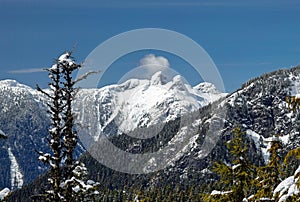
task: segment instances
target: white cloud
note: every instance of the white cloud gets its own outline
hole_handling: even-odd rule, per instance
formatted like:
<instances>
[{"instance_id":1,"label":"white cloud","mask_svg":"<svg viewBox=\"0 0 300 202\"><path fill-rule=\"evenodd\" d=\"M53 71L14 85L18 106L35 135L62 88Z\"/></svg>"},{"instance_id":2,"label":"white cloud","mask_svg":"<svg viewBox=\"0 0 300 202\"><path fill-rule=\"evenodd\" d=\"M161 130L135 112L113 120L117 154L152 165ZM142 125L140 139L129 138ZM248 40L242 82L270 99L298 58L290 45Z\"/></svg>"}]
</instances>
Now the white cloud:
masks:
<instances>
[{"instance_id":1,"label":"white cloud","mask_svg":"<svg viewBox=\"0 0 300 202\"><path fill-rule=\"evenodd\" d=\"M147 66L149 68L169 68L170 66L169 61L164 57L160 56L156 56L153 54L149 54L147 55L143 58L140 61L140 65L143 66Z\"/></svg>"},{"instance_id":2,"label":"white cloud","mask_svg":"<svg viewBox=\"0 0 300 202\"><path fill-rule=\"evenodd\" d=\"M175 75L178 75L178 73L170 67L170 63L169 63L168 59L162 56L157 56L153 54L148 54L143 57L140 61L140 62L139 66L126 73L119 81L118 83L122 83L128 80L129 79L134 79L132 78L139 79L151 79L151 78L156 72L161 71L166 79L168 81L172 79Z\"/></svg>"},{"instance_id":3,"label":"white cloud","mask_svg":"<svg viewBox=\"0 0 300 202\"><path fill-rule=\"evenodd\" d=\"M8 73L15 74L21 74L34 73L43 72L44 70L44 68L31 68L27 69L21 69L8 71Z\"/></svg>"}]
</instances>

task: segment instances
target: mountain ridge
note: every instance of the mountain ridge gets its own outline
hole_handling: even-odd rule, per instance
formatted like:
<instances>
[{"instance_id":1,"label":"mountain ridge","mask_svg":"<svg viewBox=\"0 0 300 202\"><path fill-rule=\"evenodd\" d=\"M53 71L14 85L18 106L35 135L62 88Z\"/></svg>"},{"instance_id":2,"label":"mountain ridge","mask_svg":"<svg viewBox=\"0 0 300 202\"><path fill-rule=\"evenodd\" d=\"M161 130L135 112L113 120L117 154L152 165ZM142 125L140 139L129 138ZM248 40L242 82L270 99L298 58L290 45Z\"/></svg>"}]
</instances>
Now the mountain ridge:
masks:
<instances>
[{"instance_id":1,"label":"mountain ridge","mask_svg":"<svg viewBox=\"0 0 300 202\"><path fill-rule=\"evenodd\" d=\"M211 167L215 161L219 161L230 162L229 150L226 146L233 136L231 131L237 126L241 128L246 134L243 140L249 147L248 158L255 165L260 166L265 164L268 160L268 151L269 145L268 141L276 134L280 134L280 138L284 144L284 148L279 152L282 157L290 150L300 146L299 130L300 128L300 114L298 109L294 112L289 110L285 98L299 91L298 81L300 81L300 65L294 68L286 70L280 70L260 76L245 83L242 87L236 91L199 109L199 114L192 120L191 124L193 127L192 134L184 149L179 151L176 156L166 168L157 172L144 175L132 175L119 173L102 165L87 154L83 155L81 159L87 166L90 173L90 177L100 182L103 189L109 187L122 189L125 187L143 187L144 190L150 190L156 187L163 187L166 185L173 187L178 186L183 189L191 185L200 187L205 191L211 191L207 185L217 182L217 176L211 171ZM117 146L128 152L135 153L141 153L149 151L158 151L161 147L175 143L186 135L185 128L181 127L181 117L171 120L164 125L164 129L159 132L157 136L145 142L145 141L133 138L129 138L124 131L117 136L111 136L110 140ZM224 124L223 129L219 137L215 140L215 144L210 153L206 156L201 156L202 147L208 134L209 129L214 117L217 116L218 108L225 108ZM137 81L132 82L129 86L135 86ZM107 90L108 95L105 98L113 97ZM295 164L294 172L298 166ZM193 117L192 113L187 115ZM31 189L36 185L31 185Z\"/></svg>"},{"instance_id":2,"label":"mountain ridge","mask_svg":"<svg viewBox=\"0 0 300 202\"><path fill-rule=\"evenodd\" d=\"M189 102L180 104L180 100L185 100L184 96L180 97L176 100L170 100L176 93L170 94L172 86L174 91L181 91L185 96L191 93L186 91L188 86L190 91L194 90L186 84L180 76L176 77L174 83L165 81L162 74L159 72L149 80L141 80L135 79L124 82L124 84L107 86L100 89L84 89L80 90L78 96L81 100L75 100L75 109L82 109L84 104L92 107L91 111L81 111L81 115L91 112L92 118L82 117L82 120L88 121L95 117L99 121L102 128L100 128L101 132L105 131L108 135L119 134L125 131L132 130L136 127L150 126L149 117L159 121L168 121L173 120L181 115L181 110L176 110L173 112L168 112L169 114L173 113L168 120L166 115L159 116L160 113L166 112L170 104L174 104L183 110L185 106L189 106ZM0 127L8 136L8 140L0 142L0 147L2 147L1 153L3 157L2 162L8 166L3 166L0 170L1 178L5 179L0 186L2 189L6 187L12 188L10 176L14 176L10 171L17 161L20 172L24 177L22 183L26 184L32 180L38 175L45 172L46 168L37 160L38 156L35 151L48 150L46 139L50 122L49 116L47 113L47 99L39 92L29 87L14 80L4 80L0 82L0 100L2 104L0 107L1 112L0 119ZM138 98L141 93L147 94L148 88L152 88L151 92L160 91L163 98L165 93L169 93L168 99L159 103L159 96L156 96L157 100L154 99L152 105L146 105L149 100L147 97L143 100L146 107L140 114L140 120L131 120L139 123L118 132L115 128L116 126L114 116L117 113L112 110L112 105L117 96L126 98L126 90L136 90L128 94L135 94ZM132 112L134 108L136 110L131 115L138 114L137 107L139 110L144 103L139 103L132 99L132 109L126 112ZM189 98L193 100L194 111L200 106L194 95ZM154 106L158 108L152 114L146 111ZM9 154L14 154L16 161L12 161ZM81 154L84 150L77 151L77 156ZM94 142L98 137L92 136ZM122 125L127 126L128 121ZM26 160L31 159L29 164ZM94 122L96 127L100 126ZM20 153L20 148L24 149ZM83 126L85 122L81 121ZM7 152L9 147L10 153ZM31 166L35 168L31 170ZM167 100L170 101L169 105ZM180 86L180 88L175 87Z\"/></svg>"}]
</instances>

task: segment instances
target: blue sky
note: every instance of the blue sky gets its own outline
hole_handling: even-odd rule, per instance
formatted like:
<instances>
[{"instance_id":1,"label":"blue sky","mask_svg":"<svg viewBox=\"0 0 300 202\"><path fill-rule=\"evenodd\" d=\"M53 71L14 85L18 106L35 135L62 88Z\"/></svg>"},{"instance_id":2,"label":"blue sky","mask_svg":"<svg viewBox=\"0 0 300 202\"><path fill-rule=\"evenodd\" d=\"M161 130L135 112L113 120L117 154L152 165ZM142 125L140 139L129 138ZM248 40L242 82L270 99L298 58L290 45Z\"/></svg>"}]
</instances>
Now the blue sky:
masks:
<instances>
[{"instance_id":1,"label":"blue sky","mask_svg":"<svg viewBox=\"0 0 300 202\"><path fill-rule=\"evenodd\" d=\"M296 0L255 0L251 1L233 0L210 0L205 1L199 0L174 1L167 0L163 1L159 0L129 0L109 1L99 0L87 1L69 0L65 1L51 0L40 1L36 0L0 0L0 53L1 57L0 70L0 79L15 79L20 82L34 87L37 82L44 88L48 83L47 73L36 71L40 68L51 66L55 58L65 51L76 45L74 55L78 61L84 60L91 51L101 43L111 37L120 33L134 29L145 28L160 28L169 29L183 34L191 38L203 47L208 53L216 64L223 79L227 93L233 91L240 87L242 83L254 77L281 68L287 68L300 64L300 14L299 10L300 2ZM152 53L167 57L172 68L179 72L193 85L197 84L200 80L193 72L192 68L183 61L171 55L157 51L148 50L131 54L119 60L105 73L102 85L115 83L127 72L138 65L140 60L144 55Z\"/></svg>"}]
</instances>

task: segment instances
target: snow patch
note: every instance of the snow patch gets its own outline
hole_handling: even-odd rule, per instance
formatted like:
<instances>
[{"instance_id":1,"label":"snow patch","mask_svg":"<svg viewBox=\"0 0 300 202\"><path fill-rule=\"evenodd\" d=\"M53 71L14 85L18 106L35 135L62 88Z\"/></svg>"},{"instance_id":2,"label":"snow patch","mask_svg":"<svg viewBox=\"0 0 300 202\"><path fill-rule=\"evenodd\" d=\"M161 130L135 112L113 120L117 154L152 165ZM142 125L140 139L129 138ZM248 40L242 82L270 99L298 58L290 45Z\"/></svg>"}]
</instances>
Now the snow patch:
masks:
<instances>
[{"instance_id":1,"label":"snow patch","mask_svg":"<svg viewBox=\"0 0 300 202\"><path fill-rule=\"evenodd\" d=\"M10 170L11 180L11 189L20 188L23 186L23 176L20 168L15 157L12 152L10 147L9 146L8 151L9 158L11 162Z\"/></svg>"},{"instance_id":2,"label":"snow patch","mask_svg":"<svg viewBox=\"0 0 300 202\"><path fill-rule=\"evenodd\" d=\"M284 136L280 136L279 138L281 142L285 145L289 143L289 141L290 135L288 134Z\"/></svg>"},{"instance_id":3,"label":"snow patch","mask_svg":"<svg viewBox=\"0 0 300 202\"><path fill-rule=\"evenodd\" d=\"M205 174L214 173L207 168L204 169L199 172Z\"/></svg>"},{"instance_id":4,"label":"snow patch","mask_svg":"<svg viewBox=\"0 0 300 202\"><path fill-rule=\"evenodd\" d=\"M237 165L232 166L232 170L234 170L239 167L241 166L241 164L237 164Z\"/></svg>"},{"instance_id":5,"label":"snow patch","mask_svg":"<svg viewBox=\"0 0 300 202\"><path fill-rule=\"evenodd\" d=\"M266 163L268 163L270 155L271 154L267 151L271 148L271 143L274 139L274 137L265 138L257 133L253 131L248 129L247 131L246 129L246 134L254 141L256 149L261 151L264 159L265 164ZM287 143L289 137L286 135L287 136L283 136L279 137L279 141L280 139L283 143Z\"/></svg>"},{"instance_id":6,"label":"snow patch","mask_svg":"<svg viewBox=\"0 0 300 202\"><path fill-rule=\"evenodd\" d=\"M231 191L221 191L213 190L211 193L211 195L223 195L228 194L233 192Z\"/></svg>"},{"instance_id":7,"label":"snow patch","mask_svg":"<svg viewBox=\"0 0 300 202\"><path fill-rule=\"evenodd\" d=\"M8 188L4 188L4 189L0 191L0 200L4 200L5 197L8 196L9 192L10 194L10 189Z\"/></svg>"},{"instance_id":8,"label":"snow patch","mask_svg":"<svg viewBox=\"0 0 300 202\"><path fill-rule=\"evenodd\" d=\"M246 134L251 137L255 144L257 150L258 149L260 148L260 144L261 140L265 139L263 138L264 137L260 135L253 131L249 129L247 131L246 129Z\"/></svg>"},{"instance_id":9,"label":"snow patch","mask_svg":"<svg viewBox=\"0 0 300 202\"><path fill-rule=\"evenodd\" d=\"M67 52L63 54L58 58L58 62L63 64L67 64L67 65L71 66L75 64L75 61L71 59L71 53L69 52ZM55 66L52 66L51 70L53 67L55 70Z\"/></svg>"},{"instance_id":10,"label":"snow patch","mask_svg":"<svg viewBox=\"0 0 300 202\"><path fill-rule=\"evenodd\" d=\"M292 95L296 95L300 93L300 84L298 76L296 79L295 76L291 74L289 77L290 81L292 81L293 85L291 87L290 94Z\"/></svg>"},{"instance_id":11,"label":"snow patch","mask_svg":"<svg viewBox=\"0 0 300 202\"><path fill-rule=\"evenodd\" d=\"M294 175L287 178L280 183L275 189L273 194L274 196L278 194L280 198L279 201L280 202L286 201L287 198L291 196L296 195L300 193L300 191L297 186L296 184L298 180L299 179L294 177L300 172L300 165L296 171L295 171Z\"/></svg>"}]
</instances>

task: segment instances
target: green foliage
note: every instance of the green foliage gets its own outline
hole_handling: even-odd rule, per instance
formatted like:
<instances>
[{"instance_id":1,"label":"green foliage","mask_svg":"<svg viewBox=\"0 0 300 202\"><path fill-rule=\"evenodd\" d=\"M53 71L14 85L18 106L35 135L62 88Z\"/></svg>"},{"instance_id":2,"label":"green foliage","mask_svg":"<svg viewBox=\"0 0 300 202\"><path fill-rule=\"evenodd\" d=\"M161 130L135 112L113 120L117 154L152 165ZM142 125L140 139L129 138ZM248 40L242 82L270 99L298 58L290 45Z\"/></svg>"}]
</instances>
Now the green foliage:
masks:
<instances>
[{"instance_id":1,"label":"green foliage","mask_svg":"<svg viewBox=\"0 0 300 202\"><path fill-rule=\"evenodd\" d=\"M289 172L291 168L292 171L290 172L294 172L297 166L297 162L300 158L300 147L297 148L289 151L287 155L286 155L284 159L284 163L287 167L288 170L286 171Z\"/></svg>"},{"instance_id":2,"label":"green foliage","mask_svg":"<svg viewBox=\"0 0 300 202\"><path fill-rule=\"evenodd\" d=\"M223 191L224 189L225 188L232 187L233 185L234 174L232 168L224 163L223 162L219 162L221 163L216 162L213 169L214 172L218 173L218 174L222 181L220 184L222 185L220 187Z\"/></svg>"},{"instance_id":3,"label":"green foliage","mask_svg":"<svg viewBox=\"0 0 300 202\"><path fill-rule=\"evenodd\" d=\"M292 150L288 152L288 153L284 159L284 164L286 165L287 173L291 173L293 174L295 170L299 165L300 155L300 147L297 148ZM296 183L299 189L300 189L300 171L295 178L296 180L298 176L298 181Z\"/></svg>"},{"instance_id":4,"label":"green foliage","mask_svg":"<svg viewBox=\"0 0 300 202\"><path fill-rule=\"evenodd\" d=\"M282 144L277 135L277 136L272 139L270 148L268 151L270 154L270 158L267 164L267 165L258 168L258 176L255 180L258 190L258 191L255 195L256 200L257 199L264 198L273 198L273 192L277 185L282 181L281 178L284 174L285 173L281 170L283 169L281 161L282 158L279 156L279 152L282 148Z\"/></svg>"},{"instance_id":5,"label":"green foliage","mask_svg":"<svg viewBox=\"0 0 300 202\"><path fill-rule=\"evenodd\" d=\"M256 174L254 166L250 164L247 158L247 148L243 140L243 136L244 134L239 128L235 128L233 132L235 137L229 142L227 146L230 152L231 156L231 166L224 163L215 163L213 170L215 172L219 175L220 179L219 184L219 188L226 191L221 194L216 194L204 197L204 201L227 201L240 202L249 195L252 189L252 180Z\"/></svg>"}]
</instances>

